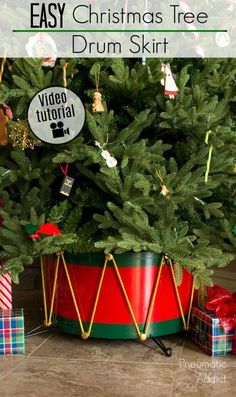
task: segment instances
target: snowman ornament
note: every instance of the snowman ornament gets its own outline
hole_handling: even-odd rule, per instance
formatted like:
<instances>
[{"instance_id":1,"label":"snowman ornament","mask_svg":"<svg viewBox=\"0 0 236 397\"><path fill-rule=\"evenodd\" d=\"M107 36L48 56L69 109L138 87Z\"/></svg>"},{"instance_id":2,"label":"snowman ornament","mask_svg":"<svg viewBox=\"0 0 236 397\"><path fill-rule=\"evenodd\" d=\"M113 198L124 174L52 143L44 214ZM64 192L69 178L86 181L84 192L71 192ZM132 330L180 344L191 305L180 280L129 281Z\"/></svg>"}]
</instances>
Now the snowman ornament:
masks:
<instances>
[{"instance_id":1,"label":"snowman ornament","mask_svg":"<svg viewBox=\"0 0 236 397\"><path fill-rule=\"evenodd\" d=\"M176 84L173 76L171 70L169 62L168 64L162 64L162 68L161 70L165 75L165 76L161 81L161 83L164 87L164 95L169 97L170 99L174 99L178 94L178 88Z\"/></svg>"}]
</instances>

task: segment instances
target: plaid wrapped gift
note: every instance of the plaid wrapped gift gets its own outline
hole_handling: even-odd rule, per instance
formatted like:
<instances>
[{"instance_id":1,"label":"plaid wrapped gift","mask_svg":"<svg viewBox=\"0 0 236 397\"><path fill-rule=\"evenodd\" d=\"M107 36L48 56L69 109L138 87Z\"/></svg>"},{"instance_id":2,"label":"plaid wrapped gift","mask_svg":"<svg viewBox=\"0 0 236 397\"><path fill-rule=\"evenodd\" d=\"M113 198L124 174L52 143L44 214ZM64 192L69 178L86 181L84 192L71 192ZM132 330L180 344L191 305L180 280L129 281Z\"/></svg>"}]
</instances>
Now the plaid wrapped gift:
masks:
<instances>
[{"instance_id":1,"label":"plaid wrapped gift","mask_svg":"<svg viewBox=\"0 0 236 397\"><path fill-rule=\"evenodd\" d=\"M23 309L18 309L16 310L0 310L0 355L10 355L23 353L25 352L24 333L24 320Z\"/></svg>"},{"instance_id":2,"label":"plaid wrapped gift","mask_svg":"<svg viewBox=\"0 0 236 397\"><path fill-rule=\"evenodd\" d=\"M191 336L195 343L198 345L211 356L223 356L229 354L231 354L233 346L234 336L234 329L230 330L230 332L226 334L223 329L219 322L219 318L216 317L214 313L204 309L193 308L191 316Z\"/></svg>"}]
</instances>

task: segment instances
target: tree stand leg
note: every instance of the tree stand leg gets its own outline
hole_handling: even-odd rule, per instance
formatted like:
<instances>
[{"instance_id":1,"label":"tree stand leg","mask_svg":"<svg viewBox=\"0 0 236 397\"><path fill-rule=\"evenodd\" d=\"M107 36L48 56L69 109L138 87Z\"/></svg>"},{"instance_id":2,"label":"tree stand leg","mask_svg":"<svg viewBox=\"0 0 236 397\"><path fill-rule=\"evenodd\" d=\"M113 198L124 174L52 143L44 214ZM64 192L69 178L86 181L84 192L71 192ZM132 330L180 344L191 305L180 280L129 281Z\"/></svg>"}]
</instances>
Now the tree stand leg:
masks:
<instances>
[{"instance_id":1,"label":"tree stand leg","mask_svg":"<svg viewBox=\"0 0 236 397\"><path fill-rule=\"evenodd\" d=\"M159 347L164 353L167 357L171 357L172 355L172 348L170 347L166 347L162 340L158 337L153 337L152 339Z\"/></svg>"}]
</instances>

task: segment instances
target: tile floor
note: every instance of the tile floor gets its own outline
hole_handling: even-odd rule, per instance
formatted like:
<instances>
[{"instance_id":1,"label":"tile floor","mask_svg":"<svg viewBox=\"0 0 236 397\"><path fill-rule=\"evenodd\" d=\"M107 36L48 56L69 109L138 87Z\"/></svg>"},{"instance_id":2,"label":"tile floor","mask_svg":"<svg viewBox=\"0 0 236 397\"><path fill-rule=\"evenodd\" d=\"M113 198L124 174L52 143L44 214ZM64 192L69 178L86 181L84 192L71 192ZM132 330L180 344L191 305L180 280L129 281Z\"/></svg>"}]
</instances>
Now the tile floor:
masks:
<instances>
[{"instance_id":1,"label":"tile floor","mask_svg":"<svg viewBox=\"0 0 236 397\"><path fill-rule=\"evenodd\" d=\"M236 395L236 357L232 356L217 358L211 358L196 347L186 335L182 334L173 335L163 338L164 342L173 349L173 355L169 358L165 357L151 339L144 344L138 341L125 341L89 340L85 342L76 337L51 330L42 334L26 338L26 352L25 356L6 357L0 356L0 397L45 397L51 394L57 397L168 397L174 396L227 397L232 397ZM24 291L24 294L18 292L15 298L19 306L24 307L26 328L27 332L42 323L41 301L35 291ZM193 368L198 364L201 368Z\"/></svg>"}]
</instances>

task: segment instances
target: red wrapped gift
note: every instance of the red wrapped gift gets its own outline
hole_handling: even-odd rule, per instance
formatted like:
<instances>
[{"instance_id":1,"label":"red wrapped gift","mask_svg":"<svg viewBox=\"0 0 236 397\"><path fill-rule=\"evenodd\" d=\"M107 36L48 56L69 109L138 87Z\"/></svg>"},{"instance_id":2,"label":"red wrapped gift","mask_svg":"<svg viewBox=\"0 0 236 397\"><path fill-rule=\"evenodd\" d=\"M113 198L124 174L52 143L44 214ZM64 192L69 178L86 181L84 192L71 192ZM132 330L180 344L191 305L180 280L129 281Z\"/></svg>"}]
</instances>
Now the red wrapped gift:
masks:
<instances>
[{"instance_id":1,"label":"red wrapped gift","mask_svg":"<svg viewBox=\"0 0 236 397\"><path fill-rule=\"evenodd\" d=\"M232 354L236 354L236 292L232 294L225 289L217 285L212 286L214 287L208 287L207 290L208 299L205 306L207 310L213 311L218 319L219 317L219 322L222 327L227 334L231 329L235 329L233 346L232 350Z\"/></svg>"}]
</instances>

